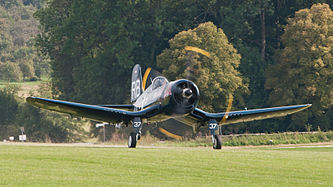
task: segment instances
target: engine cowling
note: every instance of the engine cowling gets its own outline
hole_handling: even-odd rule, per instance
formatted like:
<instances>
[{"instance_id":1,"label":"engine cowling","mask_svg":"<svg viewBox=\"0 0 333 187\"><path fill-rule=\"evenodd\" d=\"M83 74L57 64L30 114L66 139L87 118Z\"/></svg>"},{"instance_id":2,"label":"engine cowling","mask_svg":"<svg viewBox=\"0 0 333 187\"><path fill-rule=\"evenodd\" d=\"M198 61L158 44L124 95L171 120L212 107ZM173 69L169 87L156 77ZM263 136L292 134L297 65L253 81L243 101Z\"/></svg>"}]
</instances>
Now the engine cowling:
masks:
<instances>
[{"instance_id":1,"label":"engine cowling","mask_svg":"<svg viewBox=\"0 0 333 187\"><path fill-rule=\"evenodd\" d=\"M199 95L200 97L198 86L197 88L196 84L189 80L183 79L177 81L173 84L171 89L172 95L170 101L171 107L172 105L172 113L177 114L185 114L190 112L194 110L195 106L196 107L199 100Z\"/></svg>"}]
</instances>

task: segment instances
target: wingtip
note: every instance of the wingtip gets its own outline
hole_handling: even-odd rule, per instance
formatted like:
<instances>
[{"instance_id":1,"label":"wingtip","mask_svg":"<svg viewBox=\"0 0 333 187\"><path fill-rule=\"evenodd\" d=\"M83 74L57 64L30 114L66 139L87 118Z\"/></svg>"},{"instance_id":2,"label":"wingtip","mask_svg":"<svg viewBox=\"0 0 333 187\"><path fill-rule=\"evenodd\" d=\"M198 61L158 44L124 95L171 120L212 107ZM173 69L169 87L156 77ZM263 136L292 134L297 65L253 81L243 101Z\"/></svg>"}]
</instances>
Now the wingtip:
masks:
<instances>
[{"instance_id":1,"label":"wingtip","mask_svg":"<svg viewBox=\"0 0 333 187\"><path fill-rule=\"evenodd\" d=\"M302 108L302 110L306 109L312 106L312 104L304 104L299 106L302 106L299 108Z\"/></svg>"},{"instance_id":2,"label":"wingtip","mask_svg":"<svg viewBox=\"0 0 333 187\"><path fill-rule=\"evenodd\" d=\"M29 96L26 98L26 102L30 104L32 102L30 101L34 101L32 100L36 98L37 97Z\"/></svg>"},{"instance_id":3,"label":"wingtip","mask_svg":"<svg viewBox=\"0 0 333 187\"><path fill-rule=\"evenodd\" d=\"M29 102L32 98L33 97L29 96L26 98L26 102L29 103Z\"/></svg>"}]
</instances>

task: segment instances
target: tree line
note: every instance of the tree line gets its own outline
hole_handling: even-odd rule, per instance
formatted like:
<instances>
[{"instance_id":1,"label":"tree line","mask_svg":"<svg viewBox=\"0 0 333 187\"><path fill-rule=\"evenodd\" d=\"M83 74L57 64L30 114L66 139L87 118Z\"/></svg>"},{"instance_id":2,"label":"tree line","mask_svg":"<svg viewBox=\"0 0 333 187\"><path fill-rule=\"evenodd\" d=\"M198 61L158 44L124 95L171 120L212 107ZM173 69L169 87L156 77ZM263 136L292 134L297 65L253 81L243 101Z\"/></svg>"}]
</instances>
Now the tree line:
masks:
<instances>
[{"instance_id":1,"label":"tree line","mask_svg":"<svg viewBox=\"0 0 333 187\"><path fill-rule=\"evenodd\" d=\"M50 2L47 7L38 10L35 15L40 22L42 31L37 37L37 47L51 59L53 93L59 98L77 101L85 101L93 104L102 103L124 103L129 101L129 77L132 66L136 63L163 71L170 78L180 78L185 69L172 69L173 65L184 66L186 60L178 58L180 54L174 54L167 50L178 50L186 44L198 44L202 49L212 49L221 62L200 63L200 67L196 66L198 80L209 80L210 85L205 84L203 100L210 105L201 104L202 107L214 111L226 108L226 93L235 94L234 109L241 109L305 103L313 103L312 109L287 118L238 125L237 128L231 127L230 131L248 132L266 131L304 131L306 125L319 126L324 130L332 129L332 105L330 101L332 91L331 78L331 32L332 20L331 1L310 1L306 0L290 1L273 0L219 1L214 0L178 1L169 0L161 1L114 1L92 0L88 1L78 0L59 0ZM200 24L210 22L209 27L213 30L221 30L220 34L203 34L195 40L192 29L200 29ZM234 74L228 73L228 63L238 71ZM209 61L209 60L192 56L192 61ZM181 34L187 31L192 33L177 41ZM215 37L224 40L217 44ZM229 50L231 55L226 54L218 55ZM180 75L171 74L175 71ZM239 83L234 84L237 78ZM313 67L317 63L317 69Z\"/></svg>"},{"instance_id":2,"label":"tree line","mask_svg":"<svg viewBox=\"0 0 333 187\"><path fill-rule=\"evenodd\" d=\"M32 0L10 0L12 1L0 0L0 30L1 28L0 37L0 80L7 81L13 81L36 80L48 74L49 69L48 60L38 55L32 36L33 38L38 32L38 21L33 17L33 13L42 5L42 1Z\"/></svg>"},{"instance_id":3,"label":"tree line","mask_svg":"<svg viewBox=\"0 0 333 187\"><path fill-rule=\"evenodd\" d=\"M159 1L153 0L124 1L118 0L111 1L103 0L56 0L48 2L34 14L40 25L40 30L35 39L35 45L41 54L50 59L52 93L55 98L94 104L113 103L129 103L130 77L132 65L138 63L145 68L150 67L157 69L170 79L181 78L191 78L199 82L203 97L199 107L216 112L225 110L229 92L234 96L233 109L255 108L306 103L313 103L312 109L288 117L228 126L223 130L227 133L301 131L320 128L325 131L333 128L332 119L332 59L332 1L324 0L299 0L293 1L271 0L223 0L184 0L180 1L170 0ZM183 50L186 45L192 45L207 50L212 54L211 58Z\"/></svg>"},{"instance_id":4,"label":"tree line","mask_svg":"<svg viewBox=\"0 0 333 187\"><path fill-rule=\"evenodd\" d=\"M18 88L14 86L8 86L0 90L0 101L1 105L0 110L0 137L1 141L8 138L10 136L14 136L16 141L18 140L18 135L21 134L20 128L23 127L24 131L23 133L27 135L27 139L32 142L74 142L82 139L85 136L79 136L83 134L82 129L75 120L56 113L38 109L24 102L22 98L18 98L17 95ZM45 86L41 86L39 90L36 90L44 96L45 91L47 90L47 86L43 85Z\"/></svg>"}]
</instances>

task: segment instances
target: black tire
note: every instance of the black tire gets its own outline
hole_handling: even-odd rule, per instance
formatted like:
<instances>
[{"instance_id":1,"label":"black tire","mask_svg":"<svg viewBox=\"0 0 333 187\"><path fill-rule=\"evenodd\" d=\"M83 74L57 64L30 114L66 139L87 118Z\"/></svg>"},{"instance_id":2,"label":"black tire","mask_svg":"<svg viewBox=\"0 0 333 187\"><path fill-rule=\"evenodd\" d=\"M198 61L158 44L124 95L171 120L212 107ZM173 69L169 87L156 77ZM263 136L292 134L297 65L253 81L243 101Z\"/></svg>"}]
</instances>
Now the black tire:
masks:
<instances>
[{"instance_id":1,"label":"black tire","mask_svg":"<svg viewBox=\"0 0 333 187\"><path fill-rule=\"evenodd\" d=\"M137 136L137 140L140 140L141 136L141 133L138 133Z\"/></svg>"},{"instance_id":2,"label":"black tire","mask_svg":"<svg viewBox=\"0 0 333 187\"><path fill-rule=\"evenodd\" d=\"M214 149L221 149L222 147L222 140L220 135L214 135L213 148Z\"/></svg>"},{"instance_id":3,"label":"black tire","mask_svg":"<svg viewBox=\"0 0 333 187\"><path fill-rule=\"evenodd\" d=\"M130 133L128 141L128 147L131 148L135 148L136 147L137 139L136 133L132 132L133 133Z\"/></svg>"}]
</instances>

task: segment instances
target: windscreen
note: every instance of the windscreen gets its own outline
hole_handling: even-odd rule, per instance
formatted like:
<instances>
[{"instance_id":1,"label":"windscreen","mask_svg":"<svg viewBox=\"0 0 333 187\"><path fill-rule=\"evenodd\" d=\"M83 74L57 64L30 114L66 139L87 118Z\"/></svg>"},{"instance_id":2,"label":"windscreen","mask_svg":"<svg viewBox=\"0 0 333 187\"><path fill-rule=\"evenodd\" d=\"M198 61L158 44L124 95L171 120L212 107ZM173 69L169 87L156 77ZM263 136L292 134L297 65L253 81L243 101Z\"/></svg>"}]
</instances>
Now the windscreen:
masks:
<instances>
[{"instance_id":1,"label":"windscreen","mask_svg":"<svg viewBox=\"0 0 333 187\"><path fill-rule=\"evenodd\" d=\"M167 79L165 77L159 76L155 78L154 79L150 85L137 100L134 104L134 106L141 109L156 102L161 99L163 92L168 84L169 83Z\"/></svg>"}]
</instances>

